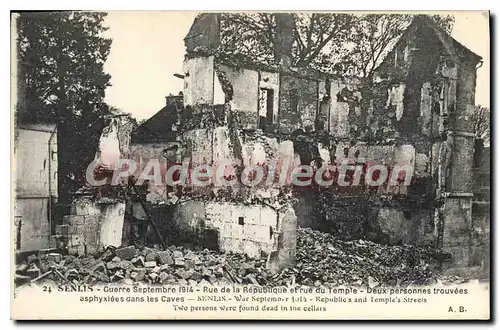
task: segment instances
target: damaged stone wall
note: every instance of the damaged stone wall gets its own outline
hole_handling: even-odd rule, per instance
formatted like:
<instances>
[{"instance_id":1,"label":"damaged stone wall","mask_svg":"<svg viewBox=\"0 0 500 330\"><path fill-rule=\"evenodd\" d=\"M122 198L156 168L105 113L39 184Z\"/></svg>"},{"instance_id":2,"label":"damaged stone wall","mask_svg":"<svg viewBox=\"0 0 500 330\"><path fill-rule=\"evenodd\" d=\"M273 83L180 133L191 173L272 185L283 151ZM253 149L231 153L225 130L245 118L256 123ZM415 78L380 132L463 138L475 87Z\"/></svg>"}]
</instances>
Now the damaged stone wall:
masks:
<instances>
[{"instance_id":1,"label":"damaged stone wall","mask_svg":"<svg viewBox=\"0 0 500 330\"><path fill-rule=\"evenodd\" d=\"M58 247L63 247L67 248L68 253L74 255L82 255L95 254L96 252L103 251L106 247L111 246L118 247L122 245L122 232L124 220L125 208L125 203L116 200L106 199L93 200L86 197L75 198L71 206L71 214L63 217L63 225L56 225L56 236Z\"/></svg>"},{"instance_id":2,"label":"damaged stone wall","mask_svg":"<svg viewBox=\"0 0 500 330\"><path fill-rule=\"evenodd\" d=\"M305 132L313 132L315 129L315 124L319 101L319 84L318 80L309 79L280 73L280 96L279 127L281 133L290 134L294 131L299 129Z\"/></svg>"},{"instance_id":3,"label":"damaged stone wall","mask_svg":"<svg viewBox=\"0 0 500 330\"><path fill-rule=\"evenodd\" d=\"M390 168L397 164L413 167L413 178L409 186L401 185L390 187L383 185L375 188L365 187L363 179L359 187L331 187L327 190L332 194L327 200L316 197L316 208L321 211L312 214L314 225L324 230L354 237L366 237L388 243L437 244L439 239L435 213L438 183L438 173L443 165L441 134L447 129L449 112L454 108L456 93L456 72L452 63L439 61L440 53L424 56L420 53L404 52L408 45L418 41L409 38L408 43L396 50L401 56L392 67L382 65L373 80L348 79L344 78L331 79L330 85L331 103L329 111L330 145L327 149L334 166L346 161L351 165L382 164ZM465 145L460 145L462 151L454 154L456 164L470 164L471 150ZM460 175L469 175L466 166L459 170ZM320 140L311 138L309 144L318 145ZM359 205L367 205L366 211L359 212ZM442 176L449 176L450 170L441 171ZM346 218L359 224L348 224ZM452 210L456 209L456 205L450 205ZM324 165L329 163L322 157ZM416 208L423 212L412 212ZM324 190L317 195L325 194ZM464 185L462 191L468 189Z\"/></svg>"},{"instance_id":4,"label":"damaged stone wall","mask_svg":"<svg viewBox=\"0 0 500 330\"><path fill-rule=\"evenodd\" d=\"M136 127L136 123L129 115L123 114L119 114L109 118L109 123L103 130L101 134L97 151L96 150L95 160L99 160L100 164L109 168L112 169L120 157L127 157L130 153L131 138L132 132Z\"/></svg>"},{"instance_id":5,"label":"damaged stone wall","mask_svg":"<svg viewBox=\"0 0 500 330\"><path fill-rule=\"evenodd\" d=\"M268 72L256 69L239 68L222 63L215 63L215 69L216 73L215 78L215 93L214 104L220 104L226 101L230 104L232 110L238 117L241 128L247 130L256 130L259 126L259 116L267 117L267 107L272 105L272 118L267 119L276 124L278 114L279 104L279 74L276 72ZM271 101L261 99L262 90L271 91Z\"/></svg>"},{"instance_id":6,"label":"damaged stone wall","mask_svg":"<svg viewBox=\"0 0 500 330\"><path fill-rule=\"evenodd\" d=\"M198 57L188 58L184 61L184 65L183 69L184 73L184 106L193 106L197 104L213 104L214 96L214 59L213 55L208 57Z\"/></svg>"},{"instance_id":7,"label":"damaged stone wall","mask_svg":"<svg viewBox=\"0 0 500 330\"><path fill-rule=\"evenodd\" d=\"M232 202L208 202L191 200L177 205L173 218L183 233L187 233L193 241L203 244L207 240L206 233L217 232L214 237L218 240L217 247L224 252L245 253L251 257L258 258L262 256L271 256L270 260L279 264L289 264L293 262L296 239L296 218L292 208L277 210L265 205L251 204L244 204Z\"/></svg>"},{"instance_id":8,"label":"damaged stone wall","mask_svg":"<svg viewBox=\"0 0 500 330\"><path fill-rule=\"evenodd\" d=\"M272 122L276 125L278 121L279 109L279 99L280 91L279 80L279 76L280 76L278 72L273 72L259 71L259 88L262 89L273 90L273 102L272 100L273 113ZM263 100L264 104L259 104L259 110L266 106L267 106L266 101L267 100Z\"/></svg>"},{"instance_id":9,"label":"damaged stone wall","mask_svg":"<svg viewBox=\"0 0 500 330\"><path fill-rule=\"evenodd\" d=\"M164 141L166 142L143 143L133 143L131 146L131 158L135 160L137 163L138 170L145 170L150 160L158 160L160 167L160 175L163 183L164 182L167 168L167 160L164 154L164 150L175 146L179 147L181 143L178 141ZM153 203L165 202L167 199L167 189L166 185L159 184L155 184L151 181L148 185L148 192L146 196L146 201ZM151 172L155 170L150 168ZM148 173L153 175L153 172ZM152 162L150 166L154 165Z\"/></svg>"},{"instance_id":10,"label":"damaged stone wall","mask_svg":"<svg viewBox=\"0 0 500 330\"><path fill-rule=\"evenodd\" d=\"M357 80L340 78L332 81L329 94L331 99L331 104L328 116L328 132L333 135L340 138L345 138L349 137L350 128L349 125L349 99L346 94L351 93L356 89L359 83ZM356 92L355 97L360 98L359 92Z\"/></svg>"},{"instance_id":11,"label":"damaged stone wall","mask_svg":"<svg viewBox=\"0 0 500 330\"><path fill-rule=\"evenodd\" d=\"M364 79L329 76L289 67L290 63L275 71L240 63L230 63L207 46L207 40L202 33L201 52L189 39L186 44L184 107L177 138L182 146L182 158L190 158L193 165L213 165L224 160L240 162L240 166L266 165L283 156L293 160L293 164L338 165L345 161L352 165L364 167L376 163L391 168L397 165L408 165L413 168L411 185L404 185L368 187L362 179L358 186L341 187L337 185L328 188L314 187L309 191L293 189L293 197L299 198L299 205L314 205L309 212L297 212L299 224L309 225L349 238L366 238L388 244L430 244L455 249L469 239L471 225L470 180L461 178L471 176L472 146L469 132L474 99L475 67L460 60L445 39L430 27L417 24L407 31L373 75ZM191 191L183 191L175 212L183 236L206 242L208 222L215 228L219 247L243 252L264 250L271 255L268 241L250 242L249 236L263 237L264 228L257 228L244 232L241 223L235 224L234 214L239 212L255 226L262 204L254 205L255 200L272 205L287 195L282 188L252 189L240 188L230 192L209 185L202 189L190 187ZM267 110L272 105L273 109L266 119L277 125L271 130L259 130L266 104ZM272 242L284 248L291 244L288 238ZM208 33L216 25L214 20L206 20ZM231 215L224 214L224 209L231 210ZM456 258L460 264L461 257L458 253Z\"/></svg>"},{"instance_id":12,"label":"damaged stone wall","mask_svg":"<svg viewBox=\"0 0 500 330\"><path fill-rule=\"evenodd\" d=\"M259 75L257 71L240 68L231 68L224 65L220 65L220 70L224 72L229 82L232 86L233 92L233 96L230 102L232 111L238 112L241 122L242 127L248 129L257 129L258 119Z\"/></svg>"}]
</instances>

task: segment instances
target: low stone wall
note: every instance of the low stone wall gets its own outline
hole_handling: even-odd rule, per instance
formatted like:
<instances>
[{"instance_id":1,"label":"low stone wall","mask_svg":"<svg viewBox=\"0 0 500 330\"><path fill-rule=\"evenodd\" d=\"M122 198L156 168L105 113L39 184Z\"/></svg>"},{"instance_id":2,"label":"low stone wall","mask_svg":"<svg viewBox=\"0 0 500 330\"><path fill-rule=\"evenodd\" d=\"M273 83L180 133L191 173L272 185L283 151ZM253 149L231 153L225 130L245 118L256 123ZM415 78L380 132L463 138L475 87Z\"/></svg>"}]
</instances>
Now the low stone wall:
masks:
<instances>
[{"instance_id":1,"label":"low stone wall","mask_svg":"<svg viewBox=\"0 0 500 330\"><path fill-rule=\"evenodd\" d=\"M173 217L176 228L182 235L178 238L185 241L190 240L198 241L202 245L215 243L220 250L225 252L244 253L251 257L258 258L263 255L271 257L269 261L279 267L293 263L296 244L296 233L297 219L292 208L287 207L277 210L269 206L257 204L249 205L229 202L196 201L190 200L175 206ZM216 231L217 235L209 234L212 239L217 239L217 243L208 241L206 233L212 233Z\"/></svg>"},{"instance_id":2,"label":"low stone wall","mask_svg":"<svg viewBox=\"0 0 500 330\"><path fill-rule=\"evenodd\" d=\"M113 246L118 247L122 245L122 232L124 220L125 208L125 203L117 201L93 201L86 199L78 199L73 202L71 209L71 214L63 217L63 224L56 226L56 234L59 240L59 244L66 247L69 254L78 255L93 254L109 246Z\"/></svg>"}]
</instances>

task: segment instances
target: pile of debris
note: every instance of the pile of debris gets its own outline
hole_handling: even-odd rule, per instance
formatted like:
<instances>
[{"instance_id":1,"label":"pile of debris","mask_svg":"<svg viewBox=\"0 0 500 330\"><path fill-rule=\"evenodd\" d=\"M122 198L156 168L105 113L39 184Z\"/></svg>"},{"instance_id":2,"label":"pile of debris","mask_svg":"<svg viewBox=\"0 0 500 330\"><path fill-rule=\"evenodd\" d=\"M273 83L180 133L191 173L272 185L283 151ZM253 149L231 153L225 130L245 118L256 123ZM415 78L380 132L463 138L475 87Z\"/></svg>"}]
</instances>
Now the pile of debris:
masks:
<instances>
[{"instance_id":1,"label":"pile of debris","mask_svg":"<svg viewBox=\"0 0 500 330\"><path fill-rule=\"evenodd\" d=\"M16 273L17 284L23 284L27 282L34 282L46 279L60 283L93 285L100 283L121 282L125 284L131 284L139 282L154 284L200 285L237 284L264 284L267 276L265 269L266 259L255 259L239 254L222 253L206 249L195 251L178 246L171 246L163 251L157 249L146 247L138 249L133 246L129 246L116 249L110 248L99 256L86 256L78 257L56 253L33 255L29 256L27 261L17 266Z\"/></svg>"},{"instance_id":2,"label":"pile of debris","mask_svg":"<svg viewBox=\"0 0 500 330\"><path fill-rule=\"evenodd\" d=\"M139 249L131 246L115 249L109 248L98 256L88 256L78 257L53 253L41 253L29 256L27 261L17 266L16 278L19 285L23 283L49 279L58 283L87 284L118 282L126 284L137 283L195 285L244 284L271 286L293 285L297 284L314 286L365 285L373 286L386 285L429 284L435 282L439 265L435 250L430 248L407 246L386 246L363 240L351 241L343 241L329 234L309 229L298 228L296 262L294 266L275 272L266 269L266 258L254 259L242 254L223 253L206 249L192 250L177 246L171 246L165 250L146 247Z\"/></svg>"},{"instance_id":3,"label":"pile of debris","mask_svg":"<svg viewBox=\"0 0 500 330\"><path fill-rule=\"evenodd\" d=\"M434 282L440 267L440 262L438 261L439 251L431 247L418 247L407 245L383 245L364 240L343 241L330 234L308 229L298 229L297 244L297 260L295 268L282 271L284 278L290 277L290 273L294 273L298 282L305 285L313 285L317 286L326 283L334 285L365 285L375 286L379 284L400 286L410 284L422 285Z\"/></svg>"}]
</instances>

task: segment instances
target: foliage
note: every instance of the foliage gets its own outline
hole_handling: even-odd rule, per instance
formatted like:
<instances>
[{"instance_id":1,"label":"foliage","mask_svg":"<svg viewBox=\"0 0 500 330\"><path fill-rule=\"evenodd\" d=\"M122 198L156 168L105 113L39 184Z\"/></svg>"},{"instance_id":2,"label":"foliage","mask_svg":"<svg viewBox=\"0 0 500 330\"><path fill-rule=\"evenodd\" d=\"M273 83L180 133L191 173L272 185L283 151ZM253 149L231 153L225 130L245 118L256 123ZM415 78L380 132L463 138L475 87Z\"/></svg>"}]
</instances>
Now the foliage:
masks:
<instances>
[{"instance_id":1,"label":"foliage","mask_svg":"<svg viewBox=\"0 0 500 330\"><path fill-rule=\"evenodd\" d=\"M292 53L292 64L297 67L308 67L328 72L341 74L348 73L366 77L382 60L412 20L413 15L389 14L368 14L358 15L338 13L307 13L302 14L292 13L294 27ZM277 26L276 21L277 13L229 13L221 15L221 52L235 56L250 57L256 62L270 65L276 60ZM453 25L454 20L453 16L432 15L431 18L449 33Z\"/></svg>"},{"instance_id":2,"label":"foliage","mask_svg":"<svg viewBox=\"0 0 500 330\"><path fill-rule=\"evenodd\" d=\"M68 177L82 176L87 165L93 158L108 109L104 101L105 88L109 85L110 75L105 73L103 67L110 51L111 39L103 38L102 34L107 28L103 26L105 14L94 12L63 12L34 12L20 13L18 18L19 76L20 86L23 90L24 97L19 103L18 110L19 120L48 120L58 123L59 173L59 187L61 192L68 188Z\"/></svg>"},{"instance_id":3,"label":"foliage","mask_svg":"<svg viewBox=\"0 0 500 330\"><path fill-rule=\"evenodd\" d=\"M473 118L474 120L474 130L477 138L483 139L488 143L490 139L490 132L491 118L490 109L479 105L476 105Z\"/></svg>"}]
</instances>

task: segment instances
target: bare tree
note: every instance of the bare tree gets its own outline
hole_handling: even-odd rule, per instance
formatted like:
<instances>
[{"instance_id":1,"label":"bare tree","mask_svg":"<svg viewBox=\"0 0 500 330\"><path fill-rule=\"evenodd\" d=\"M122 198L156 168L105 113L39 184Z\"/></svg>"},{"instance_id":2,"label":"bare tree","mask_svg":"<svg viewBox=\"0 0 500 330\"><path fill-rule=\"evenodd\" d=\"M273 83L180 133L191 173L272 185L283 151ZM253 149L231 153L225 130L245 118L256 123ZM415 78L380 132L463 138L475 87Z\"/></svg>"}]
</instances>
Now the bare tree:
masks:
<instances>
[{"instance_id":1,"label":"bare tree","mask_svg":"<svg viewBox=\"0 0 500 330\"><path fill-rule=\"evenodd\" d=\"M326 71L334 71L343 74L347 68L353 69L358 76L368 76L383 59L412 20L413 15L390 15L370 14L362 15L318 13L297 14L292 14L294 27L293 31L292 64L297 67L309 67ZM277 13L232 13L221 15L221 52L235 56L240 56L260 63L271 64L276 63L276 15L282 15ZM453 25L454 20L452 16L432 15L432 19L449 32Z\"/></svg>"}]
</instances>

